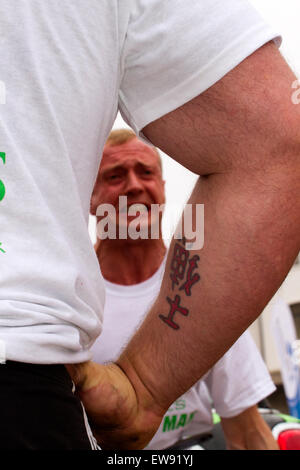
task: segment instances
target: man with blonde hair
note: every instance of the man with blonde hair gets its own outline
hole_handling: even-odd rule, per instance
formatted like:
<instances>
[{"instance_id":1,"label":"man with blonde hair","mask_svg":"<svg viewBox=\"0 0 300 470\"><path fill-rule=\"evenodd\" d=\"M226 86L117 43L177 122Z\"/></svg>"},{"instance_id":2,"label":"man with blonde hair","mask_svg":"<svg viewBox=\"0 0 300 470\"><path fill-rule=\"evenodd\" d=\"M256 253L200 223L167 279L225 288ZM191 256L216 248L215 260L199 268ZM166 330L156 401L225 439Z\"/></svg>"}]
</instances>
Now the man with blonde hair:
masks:
<instances>
[{"instance_id":1,"label":"man with blonde hair","mask_svg":"<svg viewBox=\"0 0 300 470\"><path fill-rule=\"evenodd\" d=\"M130 129L122 128L118 129L115 129L111 131L108 137L105 145L108 146L117 146L123 144L124 144L137 137L135 133ZM159 152L156 147L152 146L153 149L156 153L159 159L159 164L162 171L162 161Z\"/></svg>"},{"instance_id":2,"label":"man with blonde hair","mask_svg":"<svg viewBox=\"0 0 300 470\"><path fill-rule=\"evenodd\" d=\"M224 353L260 313L283 281L300 249L299 150L300 108L291 101L291 85L296 78L278 51L281 39L247 0L191 0L187 3L181 0L25 0L21 1L1 0L1 79L6 85L7 98L0 115L1 170L2 194L0 205L1 246L0 339L0 400L1 405L0 441L3 448L90 448L83 409L65 367L67 365L103 446L130 448L144 447L155 431L169 405L202 376ZM104 285L87 229L90 199L103 148L119 109L136 134L141 133L154 145L200 176L189 203L205 205L206 246L190 255L200 258L195 274L198 281L180 303L180 285L170 283L170 269L177 254L172 242L159 296L141 328L116 363L107 367L90 363L90 347L101 332L104 303Z\"/></svg>"}]
</instances>

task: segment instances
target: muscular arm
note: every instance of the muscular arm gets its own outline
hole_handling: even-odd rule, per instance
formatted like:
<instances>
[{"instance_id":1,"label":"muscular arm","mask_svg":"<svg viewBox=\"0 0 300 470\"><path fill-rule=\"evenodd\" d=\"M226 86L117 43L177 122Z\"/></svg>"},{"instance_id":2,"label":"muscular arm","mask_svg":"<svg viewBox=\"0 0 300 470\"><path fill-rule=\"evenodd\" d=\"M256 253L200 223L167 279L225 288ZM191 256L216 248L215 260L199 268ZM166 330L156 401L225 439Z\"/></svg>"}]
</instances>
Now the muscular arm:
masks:
<instances>
[{"instance_id":1,"label":"muscular arm","mask_svg":"<svg viewBox=\"0 0 300 470\"><path fill-rule=\"evenodd\" d=\"M174 298L172 287L170 264L174 253L174 241L170 248L166 270L160 294L150 313L118 362L127 371L139 376L163 406L167 406L215 363L249 325L256 319L284 279L300 249L300 108L291 103L291 83L295 79L274 45L268 44L246 60L207 92L144 129L145 135L156 145L192 170L205 177L199 179L189 202L205 204L205 242L203 250L190 253L199 256L198 271L201 279L192 289L190 297L181 295L182 304L189 312L188 316L175 315L180 328L176 331L161 320L160 315L170 312L167 298Z\"/></svg>"},{"instance_id":2,"label":"muscular arm","mask_svg":"<svg viewBox=\"0 0 300 470\"><path fill-rule=\"evenodd\" d=\"M126 414L128 427L133 426L134 416L140 416L152 409L158 421L171 403L201 377L223 354L241 334L257 317L283 281L300 249L300 106L293 105L291 99L291 84L296 79L273 44L267 44L244 61L214 86L195 99L146 127L143 132L154 144L191 170L201 175L189 202L205 204L205 242L203 250L190 252L190 256L199 255L196 271L201 279L192 286L190 297L172 287L170 264L175 253L175 241L171 245L164 278L159 296L145 321L117 362L129 387L133 387L131 398L121 399L125 384L114 386L117 401L130 406L131 400L136 400L135 408ZM170 300L174 300L177 294L180 298L179 304L189 313L185 316L177 312L175 318L179 328L175 330L161 318L170 312ZM79 380L86 393L89 388L89 374L86 370ZM84 398L91 415L95 411L85 392ZM119 445L129 446L125 439L125 432L119 439ZM157 421L154 416L146 422ZM137 438L135 445L142 445Z\"/></svg>"},{"instance_id":3,"label":"muscular arm","mask_svg":"<svg viewBox=\"0 0 300 470\"><path fill-rule=\"evenodd\" d=\"M258 411L257 406L252 406L237 416L230 418L221 418L221 422L225 437L228 450L279 450L279 447L275 440L269 427L263 419Z\"/></svg>"}]
</instances>

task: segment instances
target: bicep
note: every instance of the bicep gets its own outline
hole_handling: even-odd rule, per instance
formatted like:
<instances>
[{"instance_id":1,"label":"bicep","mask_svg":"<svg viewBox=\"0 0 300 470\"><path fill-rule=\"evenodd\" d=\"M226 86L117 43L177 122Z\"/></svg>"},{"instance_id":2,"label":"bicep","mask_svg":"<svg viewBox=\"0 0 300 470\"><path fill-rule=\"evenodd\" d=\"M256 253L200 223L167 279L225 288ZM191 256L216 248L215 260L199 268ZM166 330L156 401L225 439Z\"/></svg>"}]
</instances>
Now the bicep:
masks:
<instances>
[{"instance_id":1,"label":"bicep","mask_svg":"<svg viewBox=\"0 0 300 470\"><path fill-rule=\"evenodd\" d=\"M292 103L292 87L295 77L273 42L268 43L250 56L213 86L197 97L180 107L146 126L143 130L144 135L156 146L190 170L200 175L207 175L226 172L237 167L245 169L263 164L262 158L281 159L286 146L290 146L295 136L299 137L300 109ZM296 140L298 146L300 139Z\"/></svg>"}]
</instances>

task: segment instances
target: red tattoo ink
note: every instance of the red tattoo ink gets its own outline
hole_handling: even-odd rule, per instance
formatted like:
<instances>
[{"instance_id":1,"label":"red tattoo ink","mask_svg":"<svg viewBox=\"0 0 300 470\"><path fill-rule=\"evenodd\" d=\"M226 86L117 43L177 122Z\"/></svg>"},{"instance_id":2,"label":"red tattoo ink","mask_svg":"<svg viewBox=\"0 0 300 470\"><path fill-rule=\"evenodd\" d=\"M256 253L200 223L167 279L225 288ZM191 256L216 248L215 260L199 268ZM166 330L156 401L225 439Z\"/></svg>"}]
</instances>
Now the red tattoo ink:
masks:
<instances>
[{"instance_id":1,"label":"red tattoo ink","mask_svg":"<svg viewBox=\"0 0 300 470\"><path fill-rule=\"evenodd\" d=\"M183 247L177 243L176 242L174 249L173 257L171 263L171 272L170 277L172 281L172 290L174 290L174 285L179 285L179 280L183 280L188 259L189 255L189 252Z\"/></svg>"},{"instance_id":2,"label":"red tattoo ink","mask_svg":"<svg viewBox=\"0 0 300 470\"><path fill-rule=\"evenodd\" d=\"M179 295L176 295L174 300L173 300L168 297L167 298L168 301L170 305L170 310L168 316L160 315L159 316L164 322L174 330L178 330L180 327L178 324L173 321L176 312L178 312L186 317L189 313L188 309L184 308L179 305L181 300Z\"/></svg>"},{"instance_id":3,"label":"red tattoo ink","mask_svg":"<svg viewBox=\"0 0 300 470\"><path fill-rule=\"evenodd\" d=\"M193 271L198 267L197 261L198 262L200 258L198 255L194 255L189 261L189 266L187 272L186 280L184 284L182 284L179 290L184 290L187 296L191 296L191 287L200 280L200 275L197 273L192 275Z\"/></svg>"},{"instance_id":4,"label":"red tattoo ink","mask_svg":"<svg viewBox=\"0 0 300 470\"><path fill-rule=\"evenodd\" d=\"M178 290L183 290L187 296L191 296L191 287L200 280L200 276L198 273L194 273L194 270L198 268L198 262L201 258L197 255L195 255L189 259L190 252L185 249L185 237L179 242L183 244L175 243L170 269L171 272L170 277L172 281L172 290L174 290L174 286L180 286ZM177 312L184 316L188 316L189 310L180 305L181 299L179 295L176 295L174 301L168 297L166 298L170 306L169 314L167 316L160 314L159 318L163 321L170 327L175 330L180 329L180 326L174 321L174 317ZM189 265L186 273L187 264ZM181 281L185 281L182 284Z\"/></svg>"}]
</instances>

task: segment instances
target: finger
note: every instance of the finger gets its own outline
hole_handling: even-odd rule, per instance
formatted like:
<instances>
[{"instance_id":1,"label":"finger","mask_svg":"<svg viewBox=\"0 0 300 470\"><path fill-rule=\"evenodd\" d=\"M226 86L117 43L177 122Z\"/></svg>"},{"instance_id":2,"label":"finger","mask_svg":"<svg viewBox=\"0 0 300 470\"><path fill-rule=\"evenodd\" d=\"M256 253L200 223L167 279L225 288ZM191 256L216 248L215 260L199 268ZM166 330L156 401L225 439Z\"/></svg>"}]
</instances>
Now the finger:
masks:
<instances>
[{"instance_id":1,"label":"finger","mask_svg":"<svg viewBox=\"0 0 300 470\"><path fill-rule=\"evenodd\" d=\"M76 387L82 390L86 390L92 387L95 379L95 375L93 373L93 369L92 364L94 363L90 362L79 363L75 364L66 364L65 366L70 376Z\"/></svg>"}]
</instances>

